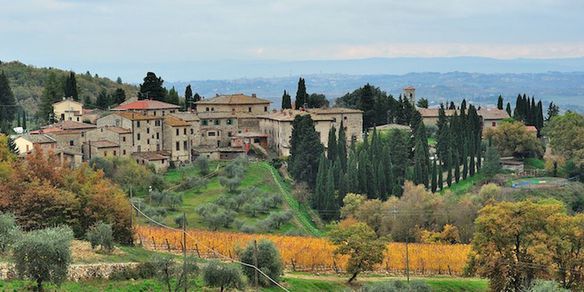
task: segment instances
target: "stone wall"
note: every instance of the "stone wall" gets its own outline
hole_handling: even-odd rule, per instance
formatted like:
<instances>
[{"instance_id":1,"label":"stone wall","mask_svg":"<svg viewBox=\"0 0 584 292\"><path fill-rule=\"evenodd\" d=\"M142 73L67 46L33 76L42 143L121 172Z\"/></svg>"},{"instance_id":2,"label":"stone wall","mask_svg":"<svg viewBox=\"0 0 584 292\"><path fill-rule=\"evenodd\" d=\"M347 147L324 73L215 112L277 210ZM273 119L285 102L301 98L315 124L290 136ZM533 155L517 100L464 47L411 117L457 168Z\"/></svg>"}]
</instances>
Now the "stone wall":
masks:
<instances>
[{"instance_id":1,"label":"stone wall","mask_svg":"<svg viewBox=\"0 0 584 292\"><path fill-rule=\"evenodd\" d=\"M111 273L120 272L129 269L135 269L140 263L100 263L98 264L74 264L69 267L68 274L68 280L75 281L97 279L107 279L113 274ZM14 264L0 263L0 280L4 280L17 279Z\"/></svg>"}]
</instances>

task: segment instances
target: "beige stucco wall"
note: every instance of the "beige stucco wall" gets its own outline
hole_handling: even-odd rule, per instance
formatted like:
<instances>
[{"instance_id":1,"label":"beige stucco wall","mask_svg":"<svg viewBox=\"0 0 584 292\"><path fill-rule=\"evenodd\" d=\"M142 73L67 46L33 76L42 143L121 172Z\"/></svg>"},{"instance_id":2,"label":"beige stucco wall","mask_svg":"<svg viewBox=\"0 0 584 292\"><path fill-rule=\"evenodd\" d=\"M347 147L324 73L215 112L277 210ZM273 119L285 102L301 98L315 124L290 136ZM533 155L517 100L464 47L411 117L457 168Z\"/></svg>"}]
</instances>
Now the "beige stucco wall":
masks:
<instances>
[{"instance_id":1,"label":"beige stucco wall","mask_svg":"<svg viewBox=\"0 0 584 292\"><path fill-rule=\"evenodd\" d=\"M263 104L243 104L239 105L215 104L197 104L197 111L202 112L241 112L255 114L265 114L269 112L270 108L269 103Z\"/></svg>"},{"instance_id":2,"label":"beige stucco wall","mask_svg":"<svg viewBox=\"0 0 584 292\"><path fill-rule=\"evenodd\" d=\"M133 152L132 133L120 133L110 130L106 127L96 129L92 130L85 133L85 139L84 141L87 145L89 141L94 141L105 140L110 141L116 143L120 146L119 156L129 156Z\"/></svg>"},{"instance_id":3,"label":"beige stucco wall","mask_svg":"<svg viewBox=\"0 0 584 292\"><path fill-rule=\"evenodd\" d=\"M55 118L59 120L70 120L77 121L74 117L73 112L77 112L81 115L83 111L83 107L80 103L70 100L67 100L53 104L53 111L55 115ZM71 118L73 119L68 119Z\"/></svg>"}]
</instances>

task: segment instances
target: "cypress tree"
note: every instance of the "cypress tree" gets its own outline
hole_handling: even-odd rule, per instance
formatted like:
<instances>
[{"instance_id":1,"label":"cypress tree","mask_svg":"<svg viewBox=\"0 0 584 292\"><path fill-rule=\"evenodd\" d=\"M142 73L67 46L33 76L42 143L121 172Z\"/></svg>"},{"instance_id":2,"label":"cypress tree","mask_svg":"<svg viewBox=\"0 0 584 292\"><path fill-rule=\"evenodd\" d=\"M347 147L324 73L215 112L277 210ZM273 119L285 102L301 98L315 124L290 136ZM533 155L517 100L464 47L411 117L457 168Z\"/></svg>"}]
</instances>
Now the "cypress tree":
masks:
<instances>
[{"instance_id":1,"label":"cypress tree","mask_svg":"<svg viewBox=\"0 0 584 292\"><path fill-rule=\"evenodd\" d=\"M465 143L463 150L463 154L462 156L463 162L462 179L464 180L467 178L468 174L468 154L467 156L468 150L468 143Z\"/></svg>"},{"instance_id":2,"label":"cypress tree","mask_svg":"<svg viewBox=\"0 0 584 292\"><path fill-rule=\"evenodd\" d=\"M355 152L351 151L348 158L347 167L347 179L346 183L348 191L349 192L358 193L359 191L359 181L358 162L357 155Z\"/></svg>"},{"instance_id":3,"label":"cypress tree","mask_svg":"<svg viewBox=\"0 0 584 292\"><path fill-rule=\"evenodd\" d=\"M503 110L503 103L504 105L503 97L500 95L499 95L497 104L497 108L500 110Z\"/></svg>"},{"instance_id":4,"label":"cypress tree","mask_svg":"<svg viewBox=\"0 0 584 292\"><path fill-rule=\"evenodd\" d=\"M333 125L333 127L331 127L328 134L327 153L327 158L331 161L335 161L337 158L337 146L338 148L336 137L336 129Z\"/></svg>"},{"instance_id":5,"label":"cypress tree","mask_svg":"<svg viewBox=\"0 0 584 292\"><path fill-rule=\"evenodd\" d=\"M291 101L291 97L287 92L285 89L282 98L282 109L291 109L292 107Z\"/></svg>"},{"instance_id":6,"label":"cypress tree","mask_svg":"<svg viewBox=\"0 0 584 292\"><path fill-rule=\"evenodd\" d=\"M338 191L337 206L342 206L342 202L348 191L347 190L347 174L345 174L341 173L339 177L338 187Z\"/></svg>"},{"instance_id":7,"label":"cypress tree","mask_svg":"<svg viewBox=\"0 0 584 292\"><path fill-rule=\"evenodd\" d=\"M25 131L27 128L27 116L26 111L23 110L22 115L22 126Z\"/></svg>"},{"instance_id":8,"label":"cypress tree","mask_svg":"<svg viewBox=\"0 0 584 292\"><path fill-rule=\"evenodd\" d=\"M340 161L340 165L343 173L345 173L347 169L347 140L344 127L342 120L339 128L338 137L337 156L339 157Z\"/></svg>"},{"instance_id":9,"label":"cypress tree","mask_svg":"<svg viewBox=\"0 0 584 292\"><path fill-rule=\"evenodd\" d=\"M202 97L197 93L195 93L193 97L193 103L195 103L202 100Z\"/></svg>"},{"instance_id":10,"label":"cypress tree","mask_svg":"<svg viewBox=\"0 0 584 292\"><path fill-rule=\"evenodd\" d=\"M367 164L368 166L369 162L367 159L367 154L363 150L359 155L359 163L358 167L359 175L359 193L364 194L369 194L368 186L368 179Z\"/></svg>"},{"instance_id":11,"label":"cypress tree","mask_svg":"<svg viewBox=\"0 0 584 292\"><path fill-rule=\"evenodd\" d=\"M452 173L453 157L453 151L450 151L450 155L448 157L448 163L449 167L447 167L448 172L447 175L447 179L446 181L448 186L450 187L452 184Z\"/></svg>"},{"instance_id":12,"label":"cypress tree","mask_svg":"<svg viewBox=\"0 0 584 292\"><path fill-rule=\"evenodd\" d=\"M125 91L121 88L118 88L114 91L113 96L113 103L118 105L122 103L126 100L126 95Z\"/></svg>"},{"instance_id":13,"label":"cypress tree","mask_svg":"<svg viewBox=\"0 0 584 292\"><path fill-rule=\"evenodd\" d=\"M449 135L449 130L448 119L445 113L445 109L442 103L439 110L438 122L437 120L437 131L436 135L437 137L437 141L436 150L438 158L444 163L447 159L449 143L448 139Z\"/></svg>"},{"instance_id":14,"label":"cypress tree","mask_svg":"<svg viewBox=\"0 0 584 292\"><path fill-rule=\"evenodd\" d=\"M439 164L438 177L438 186L441 191L443 188L443 164L441 163Z\"/></svg>"},{"instance_id":15,"label":"cypress tree","mask_svg":"<svg viewBox=\"0 0 584 292\"><path fill-rule=\"evenodd\" d=\"M458 183L460 179L460 164L456 163L454 165L454 178L456 183ZM457 151L456 153L455 151L454 156L454 160L456 161L460 161L460 157Z\"/></svg>"},{"instance_id":16,"label":"cypress tree","mask_svg":"<svg viewBox=\"0 0 584 292\"><path fill-rule=\"evenodd\" d=\"M512 112L510 103L508 102L506 106L506 111L511 118L512 116Z\"/></svg>"},{"instance_id":17,"label":"cypress tree","mask_svg":"<svg viewBox=\"0 0 584 292\"><path fill-rule=\"evenodd\" d=\"M475 158L473 153L472 152L470 156L469 167L469 174L470 176L474 176L476 167L475 162Z\"/></svg>"},{"instance_id":18,"label":"cypress tree","mask_svg":"<svg viewBox=\"0 0 584 292\"><path fill-rule=\"evenodd\" d=\"M428 181L429 177L429 172L430 168L429 163L429 150L427 138L424 124L420 123L416 132L416 138L415 136L416 143L414 155L414 161L415 165L414 170L414 184L424 184L427 188L429 185Z\"/></svg>"},{"instance_id":19,"label":"cypress tree","mask_svg":"<svg viewBox=\"0 0 584 292\"><path fill-rule=\"evenodd\" d=\"M64 86L64 93L65 97L70 98L71 98L76 101L78 101L79 100L77 84L75 74L74 72L70 72L69 76L66 78Z\"/></svg>"},{"instance_id":20,"label":"cypress tree","mask_svg":"<svg viewBox=\"0 0 584 292\"><path fill-rule=\"evenodd\" d=\"M320 141L320 135L315 131L314 122L309 115L297 115L294 120L292 125L293 127L290 142L291 147L290 150L289 164L290 172L295 179L300 182L305 182L313 190L316 183L316 178L318 170L318 159L324 151L324 147Z\"/></svg>"},{"instance_id":21,"label":"cypress tree","mask_svg":"<svg viewBox=\"0 0 584 292\"><path fill-rule=\"evenodd\" d=\"M324 220L330 220L336 218L338 210L336 203L337 201L335 197L335 190L334 186L335 186L333 169L329 168L326 178L325 197L324 195L323 205L325 212Z\"/></svg>"},{"instance_id":22,"label":"cypress tree","mask_svg":"<svg viewBox=\"0 0 584 292\"><path fill-rule=\"evenodd\" d=\"M437 183L438 185L437 179L437 175L436 160L433 160L432 173L431 190L434 194L437 190Z\"/></svg>"},{"instance_id":23,"label":"cypress tree","mask_svg":"<svg viewBox=\"0 0 584 292\"><path fill-rule=\"evenodd\" d=\"M476 168L477 172L481 169L482 163L481 158L482 160L482 150L481 143L479 140L479 144L476 153Z\"/></svg>"},{"instance_id":24,"label":"cypress tree","mask_svg":"<svg viewBox=\"0 0 584 292\"><path fill-rule=\"evenodd\" d=\"M316 181L316 186L314 191L314 195L311 200L312 207L317 210L321 210L325 208L323 206L326 194L326 187L328 172L328 159L327 161L323 153L319 160L318 171Z\"/></svg>"},{"instance_id":25,"label":"cypress tree","mask_svg":"<svg viewBox=\"0 0 584 292\"><path fill-rule=\"evenodd\" d=\"M11 128L10 126L14 119L17 110L16 103L13 92L11 88L7 77L3 70L0 74L0 104L2 108L2 113L0 117L0 121L7 129ZM51 105L51 112L52 110L52 103Z\"/></svg>"},{"instance_id":26,"label":"cypress tree","mask_svg":"<svg viewBox=\"0 0 584 292\"><path fill-rule=\"evenodd\" d=\"M192 89L190 84L186 86L185 93L185 105L184 109L185 111L189 111L192 108L193 104L193 94Z\"/></svg>"},{"instance_id":27,"label":"cypress tree","mask_svg":"<svg viewBox=\"0 0 584 292\"><path fill-rule=\"evenodd\" d=\"M386 173L385 168L383 163L379 161L377 169L377 183L378 185L377 190L379 199L384 200L386 200L388 191L387 192Z\"/></svg>"},{"instance_id":28,"label":"cypress tree","mask_svg":"<svg viewBox=\"0 0 584 292\"><path fill-rule=\"evenodd\" d=\"M308 102L307 98L308 96L306 88L305 81L303 78L299 78L298 85L295 102L295 109L299 109L304 107Z\"/></svg>"}]
</instances>

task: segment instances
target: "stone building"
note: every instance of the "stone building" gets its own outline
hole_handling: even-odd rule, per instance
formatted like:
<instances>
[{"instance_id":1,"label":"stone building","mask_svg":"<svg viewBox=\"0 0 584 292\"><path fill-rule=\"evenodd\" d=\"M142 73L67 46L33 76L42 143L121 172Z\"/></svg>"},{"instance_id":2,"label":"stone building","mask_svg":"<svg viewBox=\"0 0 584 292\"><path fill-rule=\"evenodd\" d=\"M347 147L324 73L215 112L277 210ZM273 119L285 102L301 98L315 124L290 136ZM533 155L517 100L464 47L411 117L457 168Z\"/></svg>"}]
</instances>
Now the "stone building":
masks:
<instances>
[{"instance_id":1,"label":"stone building","mask_svg":"<svg viewBox=\"0 0 584 292\"><path fill-rule=\"evenodd\" d=\"M416 106L416 101L415 88L412 86L407 86L403 88L403 90L402 97L407 98L410 104L414 106Z\"/></svg>"},{"instance_id":2,"label":"stone building","mask_svg":"<svg viewBox=\"0 0 584 292\"><path fill-rule=\"evenodd\" d=\"M25 156L31 153L35 150L35 146L46 154L50 152L54 153L57 149L57 143L55 139L50 136L46 134L35 134L37 135L29 134L25 134L15 138L14 142L18 151L20 156Z\"/></svg>"},{"instance_id":3,"label":"stone building","mask_svg":"<svg viewBox=\"0 0 584 292\"><path fill-rule=\"evenodd\" d=\"M219 95L215 97L199 101L195 103L195 108L197 112L239 112L255 114L265 114L269 112L270 104L269 100L258 98L255 93L250 96L239 93L238 94L226 95Z\"/></svg>"},{"instance_id":4,"label":"stone building","mask_svg":"<svg viewBox=\"0 0 584 292\"><path fill-rule=\"evenodd\" d=\"M116 156L126 156L130 155L133 151L132 137L132 133L130 129L112 126L104 126L85 133L84 149L83 151L84 155L84 159L89 160L94 157L100 152L94 152L90 151L90 146L97 147L94 145L92 145L92 141L108 141L114 143L119 146L119 148L116 154L119 154Z\"/></svg>"},{"instance_id":5,"label":"stone building","mask_svg":"<svg viewBox=\"0 0 584 292\"><path fill-rule=\"evenodd\" d=\"M506 111L495 108L480 108L477 112L482 119L483 126L486 130L486 128L495 127L499 124L505 119L510 118L510 117ZM427 109L423 108L417 108L421 115L426 126L436 126L438 120L439 114L439 108L431 108ZM446 116L453 116L456 110L445 110Z\"/></svg>"},{"instance_id":6,"label":"stone building","mask_svg":"<svg viewBox=\"0 0 584 292\"><path fill-rule=\"evenodd\" d=\"M194 113L190 112L177 112L170 115L184 121L190 124L189 135L188 135L190 140L191 150L201 144L200 126L200 120L199 116Z\"/></svg>"},{"instance_id":7,"label":"stone building","mask_svg":"<svg viewBox=\"0 0 584 292\"><path fill-rule=\"evenodd\" d=\"M222 147L230 147L231 141L231 137L238 133L238 121L236 112L199 112L198 115L200 119L200 129L201 141L200 146L213 147L219 148Z\"/></svg>"},{"instance_id":8,"label":"stone building","mask_svg":"<svg viewBox=\"0 0 584 292\"><path fill-rule=\"evenodd\" d=\"M338 130L342 124L345 130L347 141L347 145L350 145L351 141L362 141L361 133L362 135L363 117L363 112L357 109L341 108L316 108L314 109L307 109L308 112L323 117L328 117L332 118L332 125ZM327 142L328 140L328 131L327 133Z\"/></svg>"},{"instance_id":9,"label":"stone building","mask_svg":"<svg viewBox=\"0 0 584 292\"><path fill-rule=\"evenodd\" d=\"M268 144L270 149L276 151L277 155L286 156L290 155L290 140L292 137L292 123L297 115L310 115L314 122L314 126L320 137L320 141L326 147L328 140L328 133L331 127L339 125L346 115L361 115L360 111L348 113L349 111L341 115L340 112L343 110L327 111L323 114L318 113L326 111L311 111L313 112L294 110L281 110L263 116L259 116L261 133L268 135ZM359 119L351 116L350 120L356 122L347 124L348 130L352 133L359 133L355 138L360 140L360 134L363 127L363 122L359 123Z\"/></svg>"},{"instance_id":10,"label":"stone building","mask_svg":"<svg viewBox=\"0 0 584 292\"><path fill-rule=\"evenodd\" d=\"M162 126L163 116L147 115L137 112L119 112L101 118L97 120L97 127L99 128L107 126L112 127L119 127L131 130L132 153L139 152L162 151L163 146L162 142L164 138L163 135Z\"/></svg>"},{"instance_id":11,"label":"stone building","mask_svg":"<svg viewBox=\"0 0 584 292\"><path fill-rule=\"evenodd\" d=\"M139 113L144 115L155 116L164 116L168 114L175 113L180 109L180 106L155 100L139 100L131 102L124 103L110 110L117 112L134 112Z\"/></svg>"},{"instance_id":12,"label":"stone building","mask_svg":"<svg viewBox=\"0 0 584 292\"><path fill-rule=\"evenodd\" d=\"M183 120L173 116L167 115L163 121L163 149L171 154L170 161L177 162L187 162L191 160L191 152L192 146L190 136L195 134L189 122Z\"/></svg>"},{"instance_id":13,"label":"stone building","mask_svg":"<svg viewBox=\"0 0 584 292\"><path fill-rule=\"evenodd\" d=\"M53 104L53 112L55 120L62 121L70 121L83 122L82 114L83 116L83 104L79 102L73 100L69 98L65 98L61 101L57 102Z\"/></svg>"}]
</instances>

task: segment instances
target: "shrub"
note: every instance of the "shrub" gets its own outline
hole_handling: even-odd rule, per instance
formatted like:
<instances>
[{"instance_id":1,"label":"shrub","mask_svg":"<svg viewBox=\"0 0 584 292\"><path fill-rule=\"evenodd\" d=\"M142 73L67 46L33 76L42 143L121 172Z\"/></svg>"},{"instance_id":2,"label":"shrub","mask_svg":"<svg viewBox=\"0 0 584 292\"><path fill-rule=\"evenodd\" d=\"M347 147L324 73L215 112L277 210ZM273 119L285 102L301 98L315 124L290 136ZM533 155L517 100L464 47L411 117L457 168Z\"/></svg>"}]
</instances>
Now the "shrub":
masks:
<instances>
[{"instance_id":1,"label":"shrub","mask_svg":"<svg viewBox=\"0 0 584 292\"><path fill-rule=\"evenodd\" d=\"M199 156L195 161L199 169L199 171L201 175L205 175L209 174L209 162L207 158L203 156Z\"/></svg>"},{"instance_id":2,"label":"shrub","mask_svg":"<svg viewBox=\"0 0 584 292\"><path fill-rule=\"evenodd\" d=\"M290 211L287 211L283 212L272 212L264 221L264 226L266 226L273 230L275 229L275 230L279 229L282 225L288 222L292 217L292 213Z\"/></svg>"},{"instance_id":3,"label":"shrub","mask_svg":"<svg viewBox=\"0 0 584 292\"><path fill-rule=\"evenodd\" d=\"M108 253L112 251L114 246L113 241L113 236L112 225L101 222L98 222L90 228L86 234L86 238L91 244L92 249L94 249L98 246L100 246L102 251L108 252Z\"/></svg>"},{"instance_id":4,"label":"shrub","mask_svg":"<svg viewBox=\"0 0 584 292\"><path fill-rule=\"evenodd\" d=\"M274 244L268 240L260 240L257 244L257 267L272 279L275 281L279 281L283 268L282 260L280 255ZM240 260L245 263L253 265L254 263L254 256L256 247L254 242L250 242L246 248L240 252ZM250 281L254 280L255 274L255 269L244 265L243 272ZM273 283L264 276L260 274L259 283L263 286L271 286Z\"/></svg>"},{"instance_id":5,"label":"shrub","mask_svg":"<svg viewBox=\"0 0 584 292\"><path fill-rule=\"evenodd\" d=\"M188 222L184 216L182 215L177 215L174 219L175 224L180 228L182 228L185 223L188 227Z\"/></svg>"},{"instance_id":6,"label":"shrub","mask_svg":"<svg viewBox=\"0 0 584 292\"><path fill-rule=\"evenodd\" d=\"M185 178L177 188L177 191L180 191L193 190L196 192L198 192L207 185L208 181L206 178L198 177L187 177L189 178Z\"/></svg>"},{"instance_id":7,"label":"shrub","mask_svg":"<svg viewBox=\"0 0 584 292\"><path fill-rule=\"evenodd\" d=\"M192 283L188 280L199 271L194 258L190 257L186 259L186 264L179 265L175 260L174 255L165 254L163 255L155 255L151 258L150 263L155 271L155 275L159 281L166 285L169 292L183 290L181 288L188 290ZM176 279L175 283L172 279ZM175 287L173 288L173 282Z\"/></svg>"},{"instance_id":8,"label":"shrub","mask_svg":"<svg viewBox=\"0 0 584 292\"><path fill-rule=\"evenodd\" d=\"M571 290L562 288L557 282L553 281L548 281L539 279L534 281L532 285L529 289L528 292L546 292L550 291L557 292L568 292Z\"/></svg>"},{"instance_id":9,"label":"shrub","mask_svg":"<svg viewBox=\"0 0 584 292\"><path fill-rule=\"evenodd\" d=\"M6 252L14 242L19 235L20 230L17 224L13 215L9 214L0 213L0 253Z\"/></svg>"},{"instance_id":10,"label":"shrub","mask_svg":"<svg viewBox=\"0 0 584 292\"><path fill-rule=\"evenodd\" d=\"M237 266L221 263L217 261L210 261L207 266L203 270L203 279L206 286L213 287L219 287L222 292L226 288L238 289L240 290L244 288L244 282L242 277L241 270Z\"/></svg>"},{"instance_id":11,"label":"shrub","mask_svg":"<svg viewBox=\"0 0 584 292\"><path fill-rule=\"evenodd\" d=\"M216 230L220 227L228 228L233 221L234 220L235 212L226 209L220 206L213 203L208 203L198 207L196 210L201 216L203 221L208 225L214 230Z\"/></svg>"},{"instance_id":12,"label":"shrub","mask_svg":"<svg viewBox=\"0 0 584 292\"><path fill-rule=\"evenodd\" d=\"M58 285L63 282L66 278L71 259L70 242L73 238L73 231L68 227L57 227L32 231L24 234L18 239L14 245L14 254L15 266L17 273L20 278L32 278L37 284L37 290L42 291L42 282L50 281Z\"/></svg>"},{"instance_id":13,"label":"shrub","mask_svg":"<svg viewBox=\"0 0 584 292\"><path fill-rule=\"evenodd\" d=\"M258 232L258 228L256 226L252 225L244 224L245 225L241 225L238 229L240 230L239 231L246 233L256 233Z\"/></svg>"}]
</instances>

